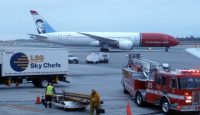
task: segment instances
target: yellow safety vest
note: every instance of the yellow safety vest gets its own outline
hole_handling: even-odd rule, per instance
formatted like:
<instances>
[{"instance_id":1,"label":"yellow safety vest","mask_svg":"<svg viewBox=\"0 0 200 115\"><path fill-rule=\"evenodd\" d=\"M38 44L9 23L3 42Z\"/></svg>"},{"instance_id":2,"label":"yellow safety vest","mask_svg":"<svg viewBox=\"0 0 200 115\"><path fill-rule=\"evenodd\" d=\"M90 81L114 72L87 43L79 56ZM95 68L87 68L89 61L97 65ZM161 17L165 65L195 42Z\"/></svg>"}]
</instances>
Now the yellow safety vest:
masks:
<instances>
[{"instance_id":1,"label":"yellow safety vest","mask_svg":"<svg viewBox=\"0 0 200 115\"><path fill-rule=\"evenodd\" d=\"M54 87L50 85L48 87L47 85L46 95L53 95L54 92L53 91Z\"/></svg>"}]
</instances>

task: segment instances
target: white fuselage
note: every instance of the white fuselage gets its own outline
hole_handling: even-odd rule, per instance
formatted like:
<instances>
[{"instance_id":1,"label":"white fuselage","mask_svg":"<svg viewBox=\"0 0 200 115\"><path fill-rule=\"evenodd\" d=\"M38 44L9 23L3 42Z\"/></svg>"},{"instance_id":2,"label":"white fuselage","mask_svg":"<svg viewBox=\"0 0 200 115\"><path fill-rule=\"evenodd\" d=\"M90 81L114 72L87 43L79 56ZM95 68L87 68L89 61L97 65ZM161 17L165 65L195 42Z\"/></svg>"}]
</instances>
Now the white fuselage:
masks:
<instances>
[{"instance_id":1,"label":"white fuselage","mask_svg":"<svg viewBox=\"0 0 200 115\"><path fill-rule=\"evenodd\" d=\"M92 38L88 36L80 34L76 32L55 32L51 33L41 34L43 36L47 37L47 40L45 41L57 44L60 44L70 46L99 46L99 41ZM133 46L139 46L140 44L140 33L137 32L133 33L135 32L130 33L132 32L83 32L92 35L98 36L100 37L107 38L118 41L118 42L123 41L127 41L133 43Z\"/></svg>"}]
</instances>

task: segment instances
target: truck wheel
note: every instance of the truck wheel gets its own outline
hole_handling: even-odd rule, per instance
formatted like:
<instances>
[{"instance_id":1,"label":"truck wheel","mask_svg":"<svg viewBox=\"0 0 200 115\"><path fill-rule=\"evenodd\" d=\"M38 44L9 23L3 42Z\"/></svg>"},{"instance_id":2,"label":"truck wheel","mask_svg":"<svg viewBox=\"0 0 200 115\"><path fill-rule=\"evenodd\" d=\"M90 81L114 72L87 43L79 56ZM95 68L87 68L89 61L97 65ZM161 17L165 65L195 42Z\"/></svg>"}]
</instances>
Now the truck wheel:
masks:
<instances>
[{"instance_id":1,"label":"truck wheel","mask_svg":"<svg viewBox=\"0 0 200 115\"><path fill-rule=\"evenodd\" d=\"M168 100L167 99L163 99L161 102L161 108L163 112L163 113L167 114L170 113L170 109Z\"/></svg>"},{"instance_id":2,"label":"truck wheel","mask_svg":"<svg viewBox=\"0 0 200 115\"><path fill-rule=\"evenodd\" d=\"M142 95L139 91L137 94L136 92L135 100L136 104L141 107L142 105L143 107L144 103Z\"/></svg>"},{"instance_id":3,"label":"truck wheel","mask_svg":"<svg viewBox=\"0 0 200 115\"><path fill-rule=\"evenodd\" d=\"M78 61L74 59L72 62L73 64L77 64L78 62Z\"/></svg>"},{"instance_id":4,"label":"truck wheel","mask_svg":"<svg viewBox=\"0 0 200 115\"><path fill-rule=\"evenodd\" d=\"M48 86L49 82L47 79L41 79L40 82L40 84L39 84L41 88L44 88Z\"/></svg>"},{"instance_id":5,"label":"truck wheel","mask_svg":"<svg viewBox=\"0 0 200 115\"><path fill-rule=\"evenodd\" d=\"M38 80L33 80L32 83L35 87L39 87L39 83Z\"/></svg>"},{"instance_id":6,"label":"truck wheel","mask_svg":"<svg viewBox=\"0 0 200 115\"><path fill-rule=\"evenodd\" d=\"M100 52L109 52L109 49L104 47L102 47L101 49L100 47Z\"/></svg>"},{"instance_id":7,"label":"truck wheel","mask_svg":"<svg viewBox=\"0 0 200 115\"><path fill-rule=\"evenodd\" d=\"M68 63L71 64L74 62L70 60L69 59Z\"/></svg>"},{"instance_id":8,"label":"truck wheel","mask_svg":"<svg viewBox=\"0 0 200 115\"><path fill-rule=\"evenodd\" d=\"M83 107L79 109L82 111L85 111L86 109L86 107Z\"/></svg>"}]
</instances>

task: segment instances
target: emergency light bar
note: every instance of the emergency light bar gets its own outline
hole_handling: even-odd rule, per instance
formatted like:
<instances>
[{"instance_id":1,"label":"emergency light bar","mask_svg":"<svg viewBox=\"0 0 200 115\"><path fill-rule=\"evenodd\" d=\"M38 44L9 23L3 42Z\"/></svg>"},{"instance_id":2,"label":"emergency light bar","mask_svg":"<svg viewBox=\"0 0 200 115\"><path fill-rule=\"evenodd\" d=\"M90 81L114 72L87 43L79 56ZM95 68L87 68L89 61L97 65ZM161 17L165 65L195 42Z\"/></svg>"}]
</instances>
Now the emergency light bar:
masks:
<instances>
[{"instance_id":1,"label":"emergency light bar","mask_svg":"<svg viewBox=\"0 0 200 115\"><path fill-rule=\"evenodd\" d=\"M186 74L199 75L200 75L200 70L195 70L189 69L191 70L180 70L181 73Z\"/></svg>"}]
</instances>

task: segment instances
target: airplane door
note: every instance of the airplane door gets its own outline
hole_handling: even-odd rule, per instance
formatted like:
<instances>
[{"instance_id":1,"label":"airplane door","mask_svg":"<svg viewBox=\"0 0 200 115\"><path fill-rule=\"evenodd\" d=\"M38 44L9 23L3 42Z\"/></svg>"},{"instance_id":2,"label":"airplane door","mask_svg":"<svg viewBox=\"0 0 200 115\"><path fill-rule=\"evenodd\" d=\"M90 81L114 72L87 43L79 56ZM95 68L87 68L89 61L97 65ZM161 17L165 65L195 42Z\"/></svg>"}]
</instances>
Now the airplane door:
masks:
<instances>
[{"instance_id":1,"label":"airplane door","mask_svg":"<svg viewBox=\"0 0 200 115\"><path fill-rule=\"evenodd\" d=\"M140 45L140 34L138 33L133 33L132 37L131 38L132 42L133 40L133 47L141 46Z\"/></svg>"},{"instance_id":2,"label":"airplane door","mask_svg":"<svg viewBox=\"0 0 200 115\"><path fill-rule=\"evenodd\" d=\"M73 44L72 39L72 35L69 34L61 36L63 37L63 40L60 42L65 42L65 44Z\"/></svg>"}]
</instances>

